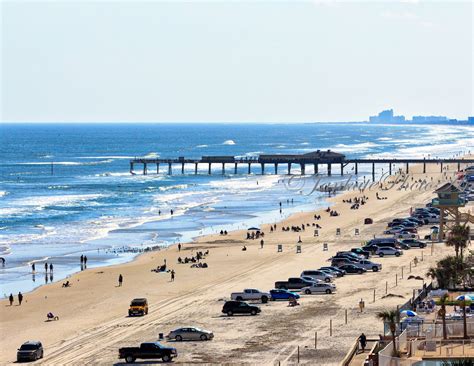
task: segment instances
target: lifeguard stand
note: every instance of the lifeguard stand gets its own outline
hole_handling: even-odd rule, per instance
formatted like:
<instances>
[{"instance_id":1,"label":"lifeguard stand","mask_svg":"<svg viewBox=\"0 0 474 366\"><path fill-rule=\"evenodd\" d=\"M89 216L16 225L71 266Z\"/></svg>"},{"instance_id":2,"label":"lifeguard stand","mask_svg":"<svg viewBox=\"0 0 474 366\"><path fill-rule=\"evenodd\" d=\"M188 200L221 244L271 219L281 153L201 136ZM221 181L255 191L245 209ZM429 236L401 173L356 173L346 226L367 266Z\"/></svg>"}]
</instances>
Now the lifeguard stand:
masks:
<instances>
[{"instance_id":1,"label":"lifeguard stand","mask_svg":"<svg viewBox=\"0 0 474 366\"><path fill-rule=\"evenodd\" d=\"M439 239L444 240L446 232L450 231L453 226L461 224L465 215L459 212L459 208L465 206L465 200L459 197L461 192L460 189L451 183L446 183L434 192L439 196L432 200L432 206L440 209Z\"/></svg>"}]
</instances>

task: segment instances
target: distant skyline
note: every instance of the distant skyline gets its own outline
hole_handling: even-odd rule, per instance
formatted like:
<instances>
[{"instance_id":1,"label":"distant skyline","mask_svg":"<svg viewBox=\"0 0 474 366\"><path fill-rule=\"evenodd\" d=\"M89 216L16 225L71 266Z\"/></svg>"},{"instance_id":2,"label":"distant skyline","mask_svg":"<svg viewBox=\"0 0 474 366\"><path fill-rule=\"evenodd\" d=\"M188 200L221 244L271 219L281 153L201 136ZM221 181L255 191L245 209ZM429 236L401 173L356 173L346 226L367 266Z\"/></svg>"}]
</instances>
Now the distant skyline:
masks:
<instances>
[{"instance_id":1,"label":"distant skyline","mask_svg":"<svg viewBox=\"0 0 474 366\"><path fill-rule=\"evenodd\" d=\"M393 108L400 116L441 115L462 120L474 115L473 72L473 22L474 6L472 2L398 1L369 2L312 0L291 2L253 1L232 2L219 0L187 2L156 1L120 2L106 0L94 2L37 1L33 2L7 0L0 3L1 21L1 57L0 122L7 122L270 122L363 121L383 110Z\"/></svg>"}]
</instances>

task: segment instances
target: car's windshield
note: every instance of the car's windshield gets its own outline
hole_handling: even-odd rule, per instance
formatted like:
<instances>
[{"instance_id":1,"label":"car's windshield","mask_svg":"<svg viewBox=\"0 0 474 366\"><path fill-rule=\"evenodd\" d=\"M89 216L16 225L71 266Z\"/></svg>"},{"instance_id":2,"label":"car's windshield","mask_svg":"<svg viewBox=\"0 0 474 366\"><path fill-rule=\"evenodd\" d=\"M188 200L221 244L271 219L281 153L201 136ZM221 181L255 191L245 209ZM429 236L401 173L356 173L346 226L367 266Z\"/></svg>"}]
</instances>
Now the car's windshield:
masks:
<instances>
[{"instance_id":1,"label":"car's windshield","mask_svg":"<svg viewBox=\"0 0 474 366\"><path fill-rule=\"evenodd\" d=\"M131 304L131 306L144 306L145 304L145 302L143 301L132 301Z\"/></svg>"},{"instance_id":2,"label":"car's windshield","mask_svg":"<svg viewBox=\"0 0 474 366\"><path fill-rule=\"evenodd\" d=\"M34 350L38 349L38 346L36 345L29 344L25 345L22 345L20 349L23 350Z\"/></svg>"}]
</instances>

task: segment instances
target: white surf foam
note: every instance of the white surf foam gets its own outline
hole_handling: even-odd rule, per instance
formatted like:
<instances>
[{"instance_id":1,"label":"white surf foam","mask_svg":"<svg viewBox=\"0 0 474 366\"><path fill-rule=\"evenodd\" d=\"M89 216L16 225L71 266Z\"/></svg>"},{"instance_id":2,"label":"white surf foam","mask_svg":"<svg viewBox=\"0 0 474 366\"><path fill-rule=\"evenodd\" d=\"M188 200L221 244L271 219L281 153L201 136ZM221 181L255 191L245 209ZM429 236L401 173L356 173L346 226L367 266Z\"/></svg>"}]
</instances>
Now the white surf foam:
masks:
<instances>
[{"instance_id":1,"label":"white surf foam","mask_svg":"<svg viewBox=\"0 0 474 366\"><path fill-rule=\"evenodd\" d=\"M231 140L227 140L223 142L223 145L234 145L236 144L235 141Z\"/></svg>"}]
</instances>

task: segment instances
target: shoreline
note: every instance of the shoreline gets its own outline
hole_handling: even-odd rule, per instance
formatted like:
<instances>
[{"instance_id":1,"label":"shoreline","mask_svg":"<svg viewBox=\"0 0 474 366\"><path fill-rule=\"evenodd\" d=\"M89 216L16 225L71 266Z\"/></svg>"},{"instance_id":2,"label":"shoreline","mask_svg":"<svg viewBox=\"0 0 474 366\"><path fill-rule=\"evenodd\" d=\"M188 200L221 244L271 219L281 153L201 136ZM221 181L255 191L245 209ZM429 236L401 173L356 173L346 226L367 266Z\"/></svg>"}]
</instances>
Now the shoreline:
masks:
<instances>
[{"instance_id":1,"label":"shoreline","mask_svg":"<svg viewBox=\"0 0 474 366\"><path fill-rule=\"evenodd\" d=\"M223 297L250 285L266 291L274 281L297 275L299 271L327 263L325 259L338 250L343 250L375 235L380 235L387 219L408 211L409 207L424 202L432 196L432 192L375 190L363 193L370 197L366 205L357 210L352 210L342 201L348 197L361 196L358 192L345 192L329 199L341 216L331 217L323 210L293 214L277 225L277 232L269 233L269 223L260 227L265 233L265 248L260 250L258 240L249 241L244 239L246 230L233 231L226 236L213 234L198 238L193 244L185 244L180 253L175 246L137 256L132 262L87 270L71 276L72 287L64 290L58 282L43 286L28 294L23 305L9 308L4 299L0 327L2 333L13 332L13 336L1 341L2 352L0 363L10 363L18 343L27 339L41 339L46 348L44 364L85 363L109 364L116 359L116 348L157 338L157 333L167 331L180 325L196 325L215 331L216 338L203 349L196 349L192 343L169 344L178 347L181 356L176 362L224 363L238 356L239 362L271 364L276 361L291 362L296 345L311 342L311 334L316 329L326 335L329 320L339 321L348 308L350 316L350 328L337 325L336 337L326 337L320 341L321 349L318 354L324 364L336 364L345 354L347 346L362 330L373 335L375 317L368 313L406 300L395 298L380 298L384 281L390 281L390 292L409 297L413 288L419 288L419 282L404 281L394 288L392 275L398 272L401 264L420 254L419 250L411 250L399 259L392 258L374 259L384 265L382 272L365 274L363 279L358 277L343 278L336 281L338 289L334 296L303 296L301 307L289 310L285 304L275 303L264 306L261 316L229 318L219 316ZM130 319L124 316L131 298L143 296L149 299L151 313L142 319ZM177 263L177 257L191 255L200 250L209 250L209 269L198 269ZM281 225L289 226L318 222L322 225L319 238L313 237L313 227L300 233L281 231ZM424 276L427 266L449 250L440 243L434 256L426 256L413 273ZM165 259L177 274L176 282L169 282L169 274L149 272ZM367 313L359 314L356 309L359 297L366 298ZM57 322L43 322L47 311L58 314L61 320ZM117 275L124 273L124 287L116 288ZM375 220L373 225L361 225L361 220L369 215ZM299 235L302 239L302 254L296 254L295 248ZM372 304L369 300L373 289L377 289L377 301ZM387 200L375 200L376 193L390 196ZM311 218L316 212L324 216L320 222ZM283 243L283 253L276 253L277 243ZM329 242L329 251L322 251L322 242ZM96 350L97 341L104 346L103 353ZM360 228L360 236L354 236L354 228ZM342 231L340 236L334 235L338 226ZM276 316L282 320L277 325L273 320ZM245 252L241 251L242 244L249 249ZM427 173L434 177L441 174Z\"/></svg>"},{"instance_id":2,"label":"shoreline","mask_svg":"<svg viewBox=\"0 0 474 366\"><path fill-rule=\"evenodd\" d=\"M142 248L135 246L129 247L130 251L122 251L123 247L100 248L99 263L95 264L89 259L99 253L97 248L92 248L71 254L45 257L33 260L28 262L29 268L33 262L38 266L35 273L28 271L26 275L36 279L32 281L41 280L46 274L41 270L45 261L55 258L56 262L67 262L72 263L71 257L77 257L78 260L81 253L89 257L87 269L99 269L126 264L135 261L139 256L154 252L165 250L170 247L176 246L178 242L182 244L192 244L198 241L202 237L212 236L216 234L215 229L211 226L200 230L208 231L203 233L195 233L186 231L184 235L186 239L182 241L176 240L158 244L148 243L147 245L141 244ZM276 214L272 211L268 210L261 211L250 220L260 223L254 225L270 224L270 221L278 224L296 214L303 212L307 213L314 209L308 207L316 204L307 200L298 204L291 203L289 207L291 212L289 214L276 218ZM24 294L28 294L42 287L65 280L83 271L83 269L59 271L56 265L53 279L54 280L50 280L50 272L48 272L47 279L42 284L27 286L31 289L20 291ZM128 226L124 229L134 229L149 225L159 224L164 221L170 220L174 217L168 214L164 214L160 217L155 217L150 220L146 220L135 225ZM239 221L226 223L218 227L225 230L232 231L242 230L242 227L248 226L244 218ZM114 235L116 230L120 230L124 228L115 228L110 231L97 237L81 243L82 245L108 238L111 234ZM321 201L315 207L325 207L329 204L331 196L327 196L325 192L321 192L322 196L317 199ZM284 175L272 176L275 180L275 184L284 184L283 180L288 176ZM15 291L5 290L7 287L2 286L3 299L7 298L9 293ZM330 184L338 182L343 177L334 177ZM251 177L253 181L258 181L261 176L256 175ZM184 216L186 212L182 214L175 211L175 217ZM77 265L70 264L69 268L74 267L80 267L79 261ZM309 175L302 178L306 181L310 180L311 176ZM336 195L344 194L344 191L337 191ZM331 177L322 176L326 180L331 179ZM198 205L206 207L208 203ZM143 250L143 247L152 249L149 250ZM31 280L25 279L25 282L31 282ZM19 287L14 287L17 293ZM56 275L61 272L65 275ZM268 220L271 216L272 220Z\"/></svg>"}]
</instances>

